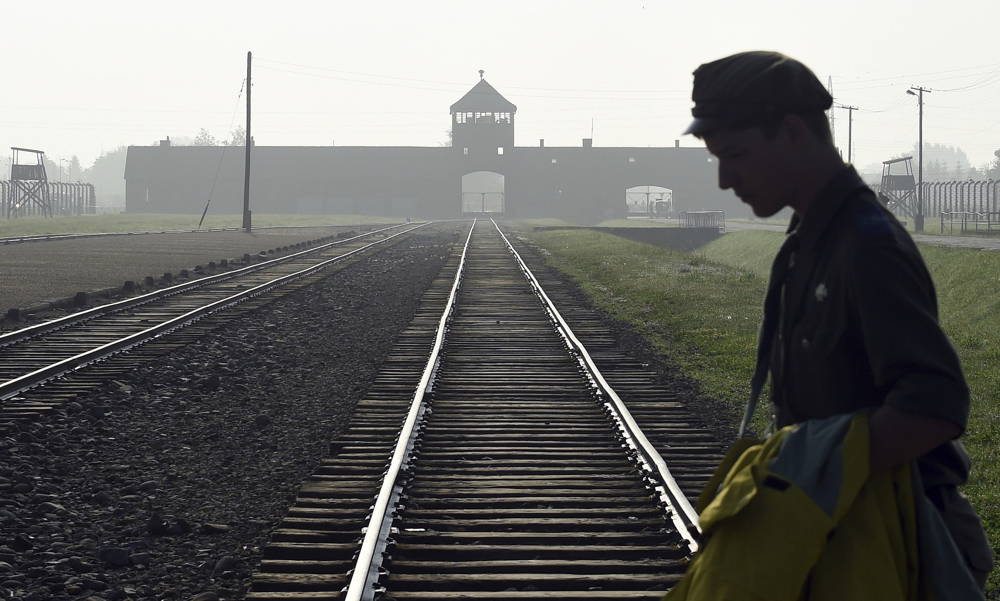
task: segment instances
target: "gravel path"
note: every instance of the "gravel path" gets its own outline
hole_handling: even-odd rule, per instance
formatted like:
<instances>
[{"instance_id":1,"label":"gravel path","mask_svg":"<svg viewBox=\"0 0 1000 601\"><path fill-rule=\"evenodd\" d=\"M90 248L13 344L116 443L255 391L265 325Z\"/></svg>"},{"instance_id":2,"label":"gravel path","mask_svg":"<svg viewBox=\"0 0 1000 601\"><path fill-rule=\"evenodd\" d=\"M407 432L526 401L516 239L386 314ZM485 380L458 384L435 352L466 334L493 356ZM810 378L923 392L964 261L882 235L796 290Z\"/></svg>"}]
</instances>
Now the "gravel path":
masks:
<instances>
[{"instance_id":1,"label":"gravel path","mask_svg":"<svg viewBox=\"0 0 1000 601\"><path fill-rule=\"evenodd\" d=\"M0 598L24 601L83 599L89 601L242 599L262 547L300 485L325 452L327 442L343 428L355 403L361 398L398 333L410 322L421 294L445 262L451 245L459 239L460 224L445 231L428 229L371 260L350 267L319 284L259 310L239 324L232 325L86 397L0 441Z\"/></svg>"}]
</instances>

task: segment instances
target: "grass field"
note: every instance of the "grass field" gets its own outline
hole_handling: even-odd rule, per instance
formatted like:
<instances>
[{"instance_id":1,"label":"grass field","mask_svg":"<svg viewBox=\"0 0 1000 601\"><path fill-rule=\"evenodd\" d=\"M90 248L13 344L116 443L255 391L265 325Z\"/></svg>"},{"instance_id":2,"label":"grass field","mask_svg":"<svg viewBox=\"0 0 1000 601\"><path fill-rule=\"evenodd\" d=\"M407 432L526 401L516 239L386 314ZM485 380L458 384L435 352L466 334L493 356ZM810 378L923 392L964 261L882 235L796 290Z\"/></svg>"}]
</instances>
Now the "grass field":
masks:
<instances>
[{"instance_id":1,"label":"grass field","mask_svg":"<svg viewBox=\"0 0 1000 601\"><path fill-rule=\"evenodd\" d=\"M979 231L972 229L973 225L969 225L969 231L962 232L958 223L953 224L945 223L942 231L940 216L926 216L924 231L918 233L929 236L962 237L998 237L998 226L994 225L991 232L986 231L985 225L981 225ZM785 227L788 225L788 219L775 217L766 219L754 218L732 218L726 220L735 224L756 224ZM905 229L912 234L916 234L913 219L904 217L901 221Z\"/></svg>"},{"instance_id":2,"label":"grass field","mask_svg":"<svg viewBox=\"0 0 1000 601\"><path fill-rule=\"evenodd\" d=\"M783 237L780 232L748 231L727 234L694 254L679 253L591 231L523 232L526 237L550 252L549 263L576 279L597 305L613 316L626 321L647 338L668 363L676 365L699 386L703 394L723 401L731 407L733 420L738 419L748 391L763 296L771 260ZM1000 539L1000 454L996 451L1000 433L1000 336L1000 253L928 246L920 246L938 290L942 325L959 352L971 388L973 401L969 427L963 439L975 463L972 478L964 490L982 516L994 546ZM1000 599L1000 571L994 571L990 583L990 599ZM762 411L754 422L763 425Z\"/></svg>"},{"instance_id":3,"label":"grass field","mask_svg":"<svg viewBox=\"0 0 1000 601\"><path fill-rule=\"evenodd\" d=\"M653 219L611 219L600 222L596 225L599 227L654 227L658 228L669 227L678 227L677 220Z\"/></svg>"},{"instance_id":4,"label":"grass field","mask_svg":"<svg viewBox=\"0 0 1000 601\"><path fill-rule=\"evenodd\" d=\"M197 229L200 215L170 214L122 214L79 216L66 216L49 218L33 217L0 220L0 237L47 234L128 232ZM299 215L255 214L253 218L253 227L280 226L302 226L355 225L373 223L395 223L401 220L397 217L377 217L358 215ZM203 229L234 227L242 227L242 215L207 215L202 226Z\"/></svg>"},{"instance_id":5,"label":"grass field","mask_svg":"<svg viewBox=\"0 0 1000 601\"><path fill-rule=\"evenodd\" d=\"M525 228L558 226L575 225L559 218L538 218L536 219L524 219L518 221L519 227Z\"/></svg>"},{"instance_id":6,"label":"grass field","mask_svg":"<svg viewBox=\"0 0 1000 601\"><path fill-rule=\"evenodd\" d=\"M785 227L789 224L789 217L780 217L776 216L769 218L727 218L726 221L731 222L753 224L760 224Z\"/></svg>"}]
</instances>

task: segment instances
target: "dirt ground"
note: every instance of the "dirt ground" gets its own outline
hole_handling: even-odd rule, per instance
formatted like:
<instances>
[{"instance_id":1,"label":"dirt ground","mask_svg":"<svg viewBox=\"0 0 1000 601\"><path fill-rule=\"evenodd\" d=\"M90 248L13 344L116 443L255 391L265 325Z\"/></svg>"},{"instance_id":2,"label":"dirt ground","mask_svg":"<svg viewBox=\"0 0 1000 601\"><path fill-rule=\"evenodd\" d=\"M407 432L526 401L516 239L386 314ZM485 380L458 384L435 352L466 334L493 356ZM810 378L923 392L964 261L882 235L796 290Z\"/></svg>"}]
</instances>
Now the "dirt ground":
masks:
<instances>
[{"instance_id":1,"label":"dirt ground","mask_svg":"<svg viewBox=\"0 0 1000 601\"><path fill-rule=\"evenodd\" d=\"M177 275L180 270L249 254L253 254L354 229L350 227L330 227L257 230L251 233L235 231L214 232L146 234L130 236L115 236L19 243L0 246L0 315L12 307L23 308L53 300L71 297L81 291L88 292L122 285L127 279L140 284L147 275L157 279L167 272Z\"/></svg>"}]
</instances>

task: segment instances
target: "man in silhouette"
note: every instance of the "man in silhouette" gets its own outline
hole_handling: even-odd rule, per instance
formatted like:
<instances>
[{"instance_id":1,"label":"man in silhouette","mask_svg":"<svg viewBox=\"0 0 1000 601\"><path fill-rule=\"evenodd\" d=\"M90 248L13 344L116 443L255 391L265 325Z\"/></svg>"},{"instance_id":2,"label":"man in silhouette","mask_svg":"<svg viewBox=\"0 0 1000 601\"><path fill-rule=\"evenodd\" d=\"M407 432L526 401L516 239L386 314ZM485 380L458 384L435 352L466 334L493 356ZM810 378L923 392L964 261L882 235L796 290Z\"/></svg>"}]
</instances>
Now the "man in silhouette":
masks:
<instances>
[{"instance_id":1,"label":"man in silhouette","mask_svg":"<svg viewBox=\"0 0 1000 601\"><path fill-rule=\"evenodd\" d=\"M760 217L770 217L788 206L793 212L786 240L775 260L768 289L751 405L769 374L777 427L844 413L870 410L870 462L872 474L915 460L924 492L938 510L981 588L992 566L992 553L977 515L956 487L967 482L970 460L957 439L968 424L969 394L957 355L938 324L936 295L929 273L911 237L840 155L834 145L826 115L833 98L804 64L776 52L742 52L700 66L694 73L692 122L687 132L701 138L718 161L719 187L731 190Z\"/></svg>"}]
</instances>

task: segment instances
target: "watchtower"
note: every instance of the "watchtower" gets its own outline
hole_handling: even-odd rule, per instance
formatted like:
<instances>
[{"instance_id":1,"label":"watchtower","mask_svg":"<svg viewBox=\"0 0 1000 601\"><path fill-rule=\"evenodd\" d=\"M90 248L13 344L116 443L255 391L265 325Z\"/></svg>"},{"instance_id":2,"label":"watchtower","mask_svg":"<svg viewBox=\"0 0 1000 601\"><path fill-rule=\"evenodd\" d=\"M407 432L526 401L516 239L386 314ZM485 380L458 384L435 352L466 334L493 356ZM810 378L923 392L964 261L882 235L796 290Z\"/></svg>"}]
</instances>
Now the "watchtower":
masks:
<instances>
[{"instance_id":1,"label":"watchtower","mask_svg":"<svg viewBox=\"0 0 1000 601\"><path fill-rule=\"evenodd\" d=\"M10 199L7 205L7 218L23 215L34 214L38 212L46 216L52 216L52 209L50 201L48 183L44 163L44 151L15 147L11 147L13 153L10 178L11 184ZM20 153L28 153L33 159L29 158L27 163L20 163Z\"/></svg>"},{"instance_id":2,"label":"watchtower","mask_svg":"<svg viewBox=\"0 0 1000 601\"><path fill-rule=\"evenodd\" d=\"M505 98L483 78L485 71L479 70L480 81L461 98L449 107L452 118L452 145L457 151L467 155L497 155L511 152L514 144L514 116L516 112L516 106Z\"/></svg>"},{"instance_id":3,"label":"watchtower","mask_svg":"<svg viewBox=\"0 0 1000 601\"><path fill-rule=\"evenodd\" d=\"M883 169L881 183L878 196L883 205L897 215L913 216L916 205L916 186L912 170L912 156L883 161Z\"/></svg>"}]
</instances>

